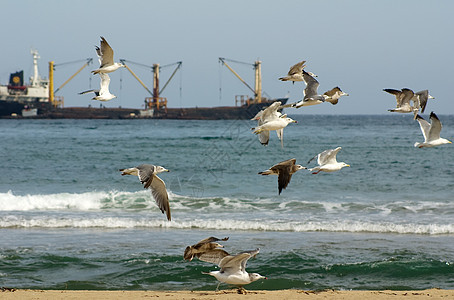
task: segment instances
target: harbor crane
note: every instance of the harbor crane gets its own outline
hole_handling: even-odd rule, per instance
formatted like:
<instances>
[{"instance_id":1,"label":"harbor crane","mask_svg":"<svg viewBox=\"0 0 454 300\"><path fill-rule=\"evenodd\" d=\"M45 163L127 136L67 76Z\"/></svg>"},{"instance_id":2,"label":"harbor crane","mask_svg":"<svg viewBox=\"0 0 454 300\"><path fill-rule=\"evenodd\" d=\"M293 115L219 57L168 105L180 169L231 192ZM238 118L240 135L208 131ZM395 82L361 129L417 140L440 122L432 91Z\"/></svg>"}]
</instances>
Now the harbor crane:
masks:
<instances>
[{"instance_id":1,"label":"harbor crane","mask_svg":"<svg viewBox=\"0 0 454 300\"><path fill-rule=\"evenodd\" d=\"M262 95L262 89L261 66L261 61L256 61L252 64L225 58L219 57L219 62L226 66L234 75L254 93L254 98L250 98L244 95L236 95L235 100L236 106L239 101L242 105L246 104L249 105L255 103L262 103L263 100ZM253 89L243 78L242 80L241 76L227 63L227 61L242 64L249 65L253 66L255 73L255 84Z\"/></svg>"},{"instance_id":2,"label":"harbor crane","mask_svg":"<svg viewBox=\"0 0 454 300\"><path fill-rule=\"evenodd\" d=\"M126 68L132 75L145 89L152 97L145 97L145 103L146 109L154 109L159 110L164 108L167 113L167 97L161 97L161 95L172 79L176 73L182 66L182 61L162 66L158 64L154 64L151 66L140 63L135 62L124 59L120 59L120 62L124 64ZM152 70L153 74L153 91L151 91L139 77L134 73L132 69L127 65L134 64ZM176 66L171 75L162 88L160 88L160 69L172 66Z\"/></svg>"},{"instance_id":3,"label":"harbor crane","mask_svg":"<svg viewBox=\"0 0 454 300\"><path fill-rule=\"evenodd\" d=\"M63 106L64 101L62 96L54 96L59 91L78 74L86 67L92 63L93 59L91 58L86 58L88 59L72 61L63 63L55 64L53 60L49 62L49 100L52 104L55 107L59 106ZM61 85L54 91L54 72L56 67L60 67L64 65L72 64L82 62L86 62L80 68Z\"/></svg>"}]
</instances>

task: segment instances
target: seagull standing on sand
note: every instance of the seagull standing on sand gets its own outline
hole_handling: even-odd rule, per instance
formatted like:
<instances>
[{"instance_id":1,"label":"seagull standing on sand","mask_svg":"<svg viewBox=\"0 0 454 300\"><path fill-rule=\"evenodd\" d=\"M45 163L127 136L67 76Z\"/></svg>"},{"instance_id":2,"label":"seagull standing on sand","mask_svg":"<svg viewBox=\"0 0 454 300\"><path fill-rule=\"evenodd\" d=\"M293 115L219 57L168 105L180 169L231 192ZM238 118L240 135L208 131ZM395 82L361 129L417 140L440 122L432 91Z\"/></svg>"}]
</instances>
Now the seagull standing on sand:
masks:
<instances>
[{"instance_id":1,"label":"seagull standing on sand","mask_svg":"<svg viewBox=\"0 0 454 300\"><path fill-rule=\"evenodd\" d=\"M273 166L267 170L257 174L264 175L278 175L278 188L279 194L287 187L290 181L293 174L299 170L304 169L308 169L300 165L295 165L297 159L294 158L281 162Z\"/></svg>"},{"instance_id":2,"label":"seagull standing on sand","mask_svg":"<svg viewBox=\"0 0 454 300\"><path fill-rule=\"evenodd\" d=\"M418 148L428 147L432 147L441 145L446 144L451 144L452 142L446 139L440 137L440 133L442 129L442 125L440 120L434 112L431 112L430 117L431 122L430 124L423 118L419 115L416 115L416 119L419 123L422 132L424 137L424 142L421 143L417 142L413 145Z\"/></svg>"},{"instance_id":3,"label":"seagull standing on sand","mask_svg":"<svg viewBox=\"0 0 454 300\"><path fill-rule=\"evenodd\" d=\"M259 249L255 249L257 250L243 252L236 255L230 255L226 252L218 252L219 254L216 264L218 264L220 270L218 271L202 272L203 274L207 274L215 277L220 282L215 290L218 291L219 285L223 283L234 285L238 287L238 293L246 294L247 293L243 286L260 279L265 279L267 278L257 273L249 273L245 270L247 261L252 257L255 256L259 253Z\"/></svg>"},{"instance_id":4,"label":"seagull standing on sand","mask_svg":"<svg viewBox=\"0 0 454 300\"><path fill-rule=\"evenodd\" d=\"M101 37L100 48L96 46L96 50L100 59L100 68L92 71L93 74L104 73L108 73L116 71L117 69L121 67L125 67L125 65L120 63L114 62L114 52L110 46L107 42L104 37Z\"/></svg>"},{"instance_id":5,"label":"seagull standing on sand","mask_svg":"<svg viewBox=\"0 0 454 300\"><path fill-rule=\"evenodd\" d=\"M317 174L322 171L325 172L333 172L341 170L344 167L349 167L351 166L343 162L337 162L336 157L337 153L341 150L341 147L337 147L336 149L332 149L326 150L313 157L313 158L308 161L308 164L313 160L316 158L319 165L311 169L308 170L314 173L311 174Z\"/></svg>"},{"instance_id":6,"label":"seagull standing on sand","mask_svg":"<svg viewBox=\"0 0 454 300\"><path fill-rule=\"evenodd\" d=\"M124 169L119 169L123 173L120 175L133 175L138 176L139 180L143 184L145 189L150 187L152 195L156 202L162 213L166 213L167 218L170 222L171 218L171 215L168 197L165 182L156 175L163 172L170 172L170 171L161 166L157 166L149 164L142 164L136 167Z\"/></svg>"},{"instance_id":7,"label":"seagull standing on sand","mask_svg":"<svg viewBox=\"0 0 454 300\"><path fill-rule=\"evenodd\" d=\"M81 95L93 92L96 96L92 98L92 100L107 101L108 101L117 97L116 96L110 93L109 88L110 78L108 74L103 73L99 73L101 79L100 84L100 90L89 90L78 93Z\"/></svg>"},{"instance_id":8,"label":"seagull standing on sand","mask_svg":"<svg viewBox=\"0 0 454 300\"><path fill-rule=\"evenodd\" d=\"M269 106L262 110L257 113L255 117L250 120L258 120L258 126L260 126L264 124L269 121L278 119L278 118L283 115L278 111L282 103L279 101L275 101L277 102L274 102ZM269 131L265 130L258 134L258 137L261 144L266 146L269 142ZM283 133L283 129L281 129L282 132L277 134L279 138L283 136L282 131ZM282 140L281 138L281 142L282 144Z\"/></svg>"},{"instance_id":9,"label":"seagull standing on sand","mask_svg":"<svg viewBox=\"0 0 454 300\"><path fill-rule=\"evenodd\" d=\"M223 245L216 242L221 241L227 241L230 237L226 237L222 239L219 239L215 237L210 237L205 239L204 239L195 244L191 246L187 246L184 252L184 259L187 260L192 261L193 258L196 257L200 260L217 264L219 256L225 257L229 254L223 250Z\"/></svg>"},{"instance_id":10,"label":"seagull standing on sand","mask_svg":"<svg viewBox=\"0 0 454 300\"><path fill-rule=\"evenodd\" d=\"M297 121L290 118L285 114L279 117L271 119L261 125L258 126L252 129L255 134L258 134L265 131L268 131L268 135L269 135L269 131L276 130L278 137L281 141L281 146L283 149L283 130L288 124L293 123L297 123Z\"/></svg>"},{"instance_id":11,"label":"seagull standing on sand","mask_svg":"<svg viewBox=\"0 0 454 300\"><path fill-rule=\"evenodd\" d=\"M286 76L279 78L279 80L284 81L292 81L293 85L295 81L303 81L303 70L305 66L306 65L304 65L306 61L302 61L292 66L288 72L287 76Z\"/></svg>"}]
</instances>

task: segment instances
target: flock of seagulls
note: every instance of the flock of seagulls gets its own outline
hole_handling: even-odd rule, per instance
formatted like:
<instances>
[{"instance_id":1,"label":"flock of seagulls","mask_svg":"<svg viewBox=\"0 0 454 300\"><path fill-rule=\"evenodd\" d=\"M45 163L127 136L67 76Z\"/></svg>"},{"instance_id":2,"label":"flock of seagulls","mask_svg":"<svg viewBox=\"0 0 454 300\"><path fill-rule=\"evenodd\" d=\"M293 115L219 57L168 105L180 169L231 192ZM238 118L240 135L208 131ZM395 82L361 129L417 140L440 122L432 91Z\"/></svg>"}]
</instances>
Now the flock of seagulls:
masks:
<instances>
[{"instance_id":1,"label":"flock of seagulls","mask_svg":"<svg viewBox=\"0 0 454 300\"><path fill-rule=\"evenodd\" d=\"M259 112L251 119L258 122L257 126L251 129L257 136L262 145L268 145L270 138L270 131L275 131L283 149L283 130L291 123L298 123L280 111L284 108L297 108L329 102L335 106L342 96L349 96L349 94L342 91L338 86L322 94L318 92L319 83L314 73L305 70L305 61L301 61L291 67L286 76L279 78L280 81L305 82L304 95L303 100L290 104L283 105L278 100ZM241 252L235 255L228 254L218 242L228 240L228 237L221 239L209 237L191 246L187 246L183 255L185 260L192 261L195 257L200 260L218 265L219 270L201 273L213 276L219 281L218 287L222 283L238 286L238 293L247 293L243 286L258 280L267 278L257 273L247 273L246 268L247 261L259 253L259 249ZM430 114L430 123L420 116L417 112L424 112L428 99L434 99L426 89L415 93L406 87L400 90L390 89L383 90L395 96L397 103L396 108L388 110L392 112L401 113L414 113L414 119L418 121L424 137L424 142L414 144L415 148L432 147L450 143L452 142L439 136L443 125L434 112ZM307 163L308 165L317 158L317 166L310 168L297 164L295 157L278 163L266 170L257 174L264 175L278 175L278 194L280 195L289 184L293 174L300 170L307 169L314 174L321 172L335 172L351 165L344 162L338 162L336 157L341 147L325 150L311 158ZM130 175L137 176L145 189L150 189L152 196L162 213L166 215L168 221L172 221L168 195L165 183L157 174L170 171L162 166L147 164L142 164L136 167L120 169L121 175ZM110 78L108 74L126 65L114 62L114 52L104 37L101 37L100 47L94 46L101 66L97 69L92 71L94 75L98 74L100 78L100 89L84 91L78 94L95 93L93 100L108 101L117 97L109 92Z\"/></svg>"}]
</instances>

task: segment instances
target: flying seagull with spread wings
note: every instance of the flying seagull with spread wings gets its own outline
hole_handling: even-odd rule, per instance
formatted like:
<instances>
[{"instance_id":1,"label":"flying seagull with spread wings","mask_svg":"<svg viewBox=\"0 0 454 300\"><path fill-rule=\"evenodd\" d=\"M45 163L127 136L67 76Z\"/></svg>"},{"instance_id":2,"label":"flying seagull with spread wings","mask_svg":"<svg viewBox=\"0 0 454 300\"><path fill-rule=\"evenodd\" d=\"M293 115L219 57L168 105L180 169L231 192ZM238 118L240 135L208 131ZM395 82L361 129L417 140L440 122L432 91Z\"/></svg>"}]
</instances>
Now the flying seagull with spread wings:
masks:
<instances>
[{"instance_id":1,"label":"flying seagull with spread wings","mask_svg":"<svg viewBox=\"0 0 454 300\"><path fill-rule=\"evenodd\" d=\"M420 114L416 115L416 119L419 123L422 132L424 137L424 142L421 143L417 142L413 145L418 148L428 147L432 147L441 145L446 144L451 144L452 142L444 138L440 138L440 133L442 129L442 123L434 112L431 112L430 117L430 124L423 118L419 115Z\"/></svg>"},{"instance_id":2,"label":"flying seagull with spread wings","mask_svg":"<svg viewBox=\"0 0 454 300\"><path fill-rule=\"evenodd\" d=\"M93 74L114 72L115 71L121 67L125 67L125 65L120 63L114 62L114 52L113 50L105 39L105 38L101 36L100 48L96 46L96 51L98 54L100 61L100 68L97 69L92 71Z\"/></svg>"},{"instance_id":3,"label":"flying seagull with spread wings","mask_svg":"<svg viewBox=\"0 0 454 300\"><path fill-rule=\"evenodd\" d=\"M257 174L264 175L278 175L278 189L280 195L282 190L286 188L290 181L293 174L299 170L304 169L308 169L300 165L295 165L297 159L294 158L281 162L273 166L267 170Z\"/></svg>"},{"instance_id":4,"label":"flying seagull with spread wings","mask_svg":"<svg viewBox=\"0 0 454 300\"><path fill-rule=\"evenodd\" d=\"M295 81L303 81L303 70L305 66L305 62L307 61L302 61L292 66L288 72L287 76L286 76L279 78L279 80L284 81L292 81L293 85Z\"/></svg>"},{"instance_id":5,"label":"flying seagull with spread wings","mask_svg":"<svg viewBox=\"0 0 454 300\"><path fill-rule=\"evenodd\" d=\"M333 172L341 170L344 167L350 167L350 165L343 162L337 162L336 158L337 154L341 149L341 147L336 147L338 148L326 150L318 154L308 161L308 164L317 157L318 166L315 167L311 169L308 170L314 173L311 174L317 174L322 171L325 172Z\"/></svg>"},{"instance_id":6,"label":"flying seagull with spread wings","mask_svg":"<svg viewBox=\"0 0 454 300\"><path fill-rule=\"evenodd\" d=\"M119 169L123 173L120 175L133 175L138 176L139 180L143 184L144 188L150 188L157 205L162 213L166 213L167 218L170 222L171 216L168 195L165 184L163 180L156 175L163 172L168 172L170 171L161 166L157 166L149 164L142 164L136 167L124 169Z\"/></svg>"}]
</instances>

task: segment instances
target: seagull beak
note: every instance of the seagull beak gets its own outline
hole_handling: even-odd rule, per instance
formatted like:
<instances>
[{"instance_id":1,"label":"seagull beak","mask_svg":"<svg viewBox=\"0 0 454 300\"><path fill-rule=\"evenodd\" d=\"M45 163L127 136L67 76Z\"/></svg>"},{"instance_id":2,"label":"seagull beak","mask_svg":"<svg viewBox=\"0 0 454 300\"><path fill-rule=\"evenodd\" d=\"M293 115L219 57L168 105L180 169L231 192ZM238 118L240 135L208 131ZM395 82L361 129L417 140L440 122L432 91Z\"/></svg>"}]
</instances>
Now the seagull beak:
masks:
<instances>
[{"instance_id":1,"label":"seagull beak","mask_svg":"<svg viewBox=\"0 0 454 300\"><path fill-rule=\"evenodd\" d=\"M297 123L299 123L295 120L294 120L291 122Z\"/></svg>"},{"instance_id":2,"label":"seagull beak","mask_svg":"<svg viewBox=\"0 0 454 300\"><path fill-rule=\"evenodd\" d=\"M348 164L345 166L350 167L352 167Z\"/></svg>"}]
</instances>

